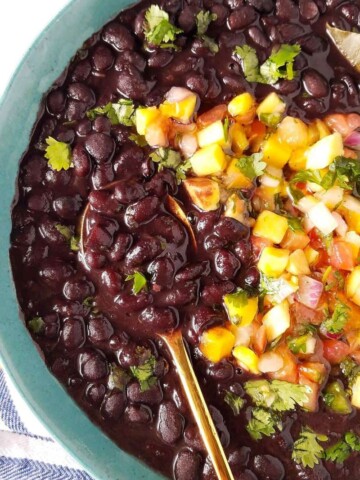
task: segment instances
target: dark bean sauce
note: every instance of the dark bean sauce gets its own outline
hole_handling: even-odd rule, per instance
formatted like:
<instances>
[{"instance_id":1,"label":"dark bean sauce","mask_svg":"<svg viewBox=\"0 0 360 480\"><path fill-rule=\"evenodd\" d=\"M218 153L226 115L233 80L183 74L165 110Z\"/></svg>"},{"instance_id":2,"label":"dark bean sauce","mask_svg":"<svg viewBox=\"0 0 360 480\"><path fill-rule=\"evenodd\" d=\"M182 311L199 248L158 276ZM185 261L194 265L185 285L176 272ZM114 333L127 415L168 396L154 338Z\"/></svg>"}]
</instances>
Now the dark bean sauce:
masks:
<instances>
[{"instance_id":1,"label":"dark bean sauce","mask_svg":"<svg viewBox=\"0 0 360 480\"><path fill-rule=\"evenodd\" d=\"M210 326L225 323L225 313L221 306L222 296L240 285L256 287L259 278L253 262L248 229L236 221L222 218L219 212L201 213L193 209L169 169L159 172L148 156L149 152L129 139L129 128L111 125L107 118L87 119L85 111L123 96L145 105L157 105L172 86L184 86L200 94L202 111L227 101L247 89L261 100L273 87L247 83L233 51L236 45L247 43L255 48L261 61L269 56L273 46L287 42L300 44L303 50L294 63L299 75L292 81L281 81L274 87L287 101L289 114L308 120L332 112L360 112L360 77L339 55L325 35L326 22L344 29L360 31L360 2L336 0L196 0L187 2L164 0L159 3L185 33L180 40L181 50L144 50L142 25L148 0L126 10L92 37L77 54L66 72L47 95L28 149L20 165L17 202L13 210L13 223L11 257L18 298L26 319L42 317L45 328L33 337L43 351L47 365L94 422L100 426L116 443L167 476L178 480L215 479L168 353L155 333L180 326L188 343L199 381L213 416L236 480L318 480L359 478L360 456L354 454L341 467L324 461L313 469L305 469L291 461L291 449L302 423L333 437L351 429L360 434L360 413L344 416L327 413L322 405L317 414L293 413L287 417L282 432L259 442L252 441L244 427L249 415L248 406L236 418L224 399L225 389L244 395L242 384L248 376L227 362L208 364L195 347L203 331ZM131 380L122 391L109 385L108 379L113 363L125 369L138 364L140 351L150 351L156 358L155 374L158 379L143 392L137 381ZM58 172L51 169L44 157L45 139L50 135L72 146L74 169ZM74 231L87 201L91 205L86 225L85 263L80 262L78 253L70 250L68 241L55 226L62 223ZM221 51L214 55L194 36L195 16L201 8L209 9L218 16L206 33L218 42ZM168 194L176 197L188 215L198 241L198 252L194 250L185 227L169 210L166 200ZM149 289L134 297L126 276L135 269L143 272L149 280ZM98 190L115 181L113 188Z\"/></svg>"}]
</instances>

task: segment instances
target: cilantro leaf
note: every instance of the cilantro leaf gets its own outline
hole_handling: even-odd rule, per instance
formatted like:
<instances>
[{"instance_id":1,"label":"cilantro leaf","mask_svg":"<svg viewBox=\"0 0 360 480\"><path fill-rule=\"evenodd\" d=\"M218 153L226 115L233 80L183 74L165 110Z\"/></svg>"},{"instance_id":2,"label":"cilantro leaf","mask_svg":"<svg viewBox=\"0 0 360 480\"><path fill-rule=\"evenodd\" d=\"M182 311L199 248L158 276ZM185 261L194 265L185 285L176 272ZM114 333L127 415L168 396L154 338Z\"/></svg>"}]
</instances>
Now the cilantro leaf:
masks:
<instances>
[{"instance_id":1,"label":"cilantro leaf","mask_svg":"<svg viewBox=\"0 0 360 480\"><path fill-rule=\"evenodd\" d=\"M308 182L315 183L319 185L321 185L322 178L318 170L301 170L292 177L291 182L292 184L300 182Z\"/></svg>"},{"instance_id":2,"label":"cilantro leaf","mask_svg":"<svg viewBox=\"0 0 360 480\"><path fill-rule=\"evenodd\" d=\"M320 459L324 457L324 448L318 442L324 442L328 440L327 436L315 433L308 427L302 428L302 430L298 439L294 444L292 455L292 459L297 463L303 465L303 467L308 467L312 468L319 463Z\"/></svg>"},{"instance_id":3,"label":"cilantro leaf","mask_svg":"<svg viewBox=\"0 0 360 480\"><path fill-rule=\"evenodd\" d=\"M35 334L38 334L42 333L45 327L45 323L43 319L41 319L43 318L38 316L33 318L28 322L28 326L31 332Z\"/></svg>"},{"instance_id":4,"label":"cilantro leaf","mask_svg":"<svg viewBox=\"0 0 360 480\"><path fill-rule=\"evenodd\" d=\"M196 16L197 36L203 40L204 44L212 53L216 53L219 51L219 47L215 40L204 34L206 33L211 22L217 20L217 15L212 13L209 11L201 10Z\"/></svg>"},{"instance_id":5,"label":"cilantro leaf","mask_svg":"<svg viewBox=\"0 0 360 480\"><path fill-rule=\"evenodd\" d=\"M62 142L58 141L50 136L46 140L47 145L45 152L45 158L48 159L48 163L51 168L56 171L67 170L72 166L72 154L71 149L69 144Z\"/></svg>"},{"instance_id":6,"label":"cilantro leaf","mask_svg":"<svg viewBox=\"0 0 360 480\"><path fill-rule=\"evenodd\" d=\"M132 291L135 296L143 290L147 290L147 281L145 276L141 273L137 271L132 274L126 276L125 281L133 281Z\"/></svg>"},{"instance_id":7,"label":"cilantro leaf","mask_svg":"<svg viewBox=\"0 0 360 480\"><path fill-rule=\"evenodd\" d=\"M223 299L225 308L229 319L234 325L239 325L242 323L243 319L242 315L243 309L248 303L248 294L244 289L238 288L235 292L224 295Z\"/></svg>"},{"instance_id":8,"label":"cilantro leaf","mask_svg":"<svg viewBox=\"0 0 360 480\"><path fill-rule=\"evenodd\" d=\"M234 51L235 55L237 55L241 60L243 72L247 81L250 82L257 82L262 83L262 79L259 70L259 62L256 51L255 49L247 45L237 46Z\"/></svg>"},{"instance_id":9,"label":"cilantro leaf","mask_svg":"<svg viewBox=\"0 0 360 480\"><path fill-rule=\"evenodd\" d=\"M267 84L273 85L280 79L293 80L295 75L293 68L293 64L296 57L301 51L301 47L297 45L282 44L278 50L273 52L271 56L260 66L260 73Z\"/></svg>"},{"instance_id":10,"label":"cilantro leaf","mask_svg":"<svg viewBox=\"0 0 360 480\"><path fill-rule=\"evenodd\" d=\"M313 336L310 334L306 334L298 337L288 339L288 346L291 352L295 354L302 353L306 353L307 349L307 341Z\"/></svg>"},{"instance_id":11,"label":"cilantro leaf","mask_svg":"<svg viewBox=\"0 0 360 480\"><path fill-rule=\"evenodd\" d=\"M271 301L275 303L280 303L291 294L296 291L292 285L283 278L274 278L261 274L260 279L259 292L261 297L268 295L272 297Z\"/></svg>"},{"instance_id":12,"label":"cilantro leaf","mask_svg":"<svg viewBox=\"0 0 360 480\"><path fill-rule=\"evenodd\" d=\"M323 179L323 188L327 189L332 187L335 183L339 186L345 189L350 190L357 187L357 185L360 179L360 161L358 160L345 157L339 156L335 158L333 163L329 165L329 170Z\"/></svg>"},{"instance_id":13,"label":"cilantro leaf","mask_svg":"<svg viewBox=\"0 0 360 480\"><path fill-rule=\"evenodd\" d=\"M131 366L130 369L132 376L137 379L140 385L140 388L142 392L147 390L156 384L157 378L154 374L154 370L156 365L156 360L154 356L150 354L150 357L146 359L143 363L138 366Z\"/></svg>"},{"instance_id":14,"label":"cilantro leaf","mask_svg":"<svg viewBox=\"0 0 360 480\"><path fill-rule=\"evenodd\" d=\"M340 368L344 376L348 378L349 386L351 387L360 373L360 365L357 364L352 358L348 357L340 363Z\"/></svg>"},{"instance_id":15,"label":"cilantro leaf","mask_svg":"<svg viewBox=\"0 0 360 480\"><path fill-rule=\"evenodd\" d=\"M87 297L83 300L82 305L89 308L92 308L94 305L95 300L94 297L90 296L88 297Z\"/></svg>"},{"instance_id":16,"label":"cilantro leaf","mask_svg":"<svg viewBox=\"0 0 360 480\"><path fill-rule=\"evenodd\" d=\"M79 237L73 235L71 229L67 226L60 224L56 224L55 227L64 238L69 242L70 248L73 251L78 251L79 249Z\"/></svg>"},{"instance_id":17,"label":"cilantro leaf","mask_svg":"<svg viewBox=\"0 0 360 480\"><path fill-rule=\"evenodd\" d=\"M301 218L289 215L286 215L286 217L288 221L288 227L291 231L295 232L296 231L303 231L303 227L302 225Z\"/></svg>"},{"instance_id":18,"label":"cilantro leaf","mask_svg":"<svg viewBox=\"0 0 360 480\"><path fill-rule=\"evenodd\" d=\"M277 432L275 428L282 429L282 425L278 417L269 411L262 408L254 408L252 411L252 417L248 423L246 429L251 437L255 440L260 440L264 436L270 436Z\"/></svg>"},{"instance_id":19,"label":"cilantro leaf","mask_svg":"<svg viewBox=\"0 0 360 480\"><path fill-rule=\"evenodd\" d=\"M117 389L123 392L125 388L127 383L128 383L130 378L126 371L118 366L114 363L110 364L110 376L109 374L107 385L110 390Z\"/></svg>"},{"instance_id":20,"label":"cilantro leaf","mask_svg":"<svg viewBox=\"0 0 360 480\"><path fill-rule=\"evenodd\" d=\"M349 313L350 307L342 302L338 302L335 307L335 308L331 317L325 320L322 324L323 328L325 328L327 332L336 334L342 332L349 318Z\"/></svg>"},{"instance_id":21,"label":"cilantro leaf","mask_svg":"<svg viewBox=\"0 0 360 480\"><path fill-rule=\"evenodd\" d=\"M134 133L130 135L129 136L129 140L133 141L135 144L141 147L144 147L148 145L146 140L145 137L145 136Z\"/></svg>"},{"instance_id":22,"label":"cilantro leaf","mask_svg":"<svg viewBox=\"0 0 360 480\"><path fill-rule=\"evenodd\" d=\"M190 161L183 161L180 153L176 151L169 148L164 148L162 147L155 150L154 152L149 155L152 161L158 164L158 170L160 171L164 168L169 168L175 170L177 180L179 184L180 182L186 178L186 173L191 167Z\"/></svg>"},{"instance_id":23,"label":"cilantro leaf","mask_svg":"<svg viewBox=\"0 0 360 480\"><path fill-rule=\"evenodd\" d=\"M159 46L162 48L178 48L174 44L177 35L184 32L170 23L168 13L160 8L158 5L151 5L146 12L145 16L144 31L147 42L152 45Z\"/></svg>"},{"instance_id":24,"label":"cilantro leaf","mask_svg":"<svg viewBox=\"0 0 360 480\"><path fill-rule=\"evenodd\" d=\"M341 440L340 441L329 447L325 450L325 454L324 457L326 460L338 463L343 463L350 455L352 451L350 446L345 442L345 441Z\"/></svg>"},{"instance_id":25,"label":"cilantro leaf","mask_svg":"<svg viewBox=\"0 0 360 480\"><path fill-rule=\"evenodd\" d=\"M239 414L245 403L245 400L238 395L235 394L227 390L224 399L224 401L229 405L235 415L239 415Z\"/></svg>"},{"instance_id":26,"label":"cilantro leaf","mask_svg":"<svg viewBox=\"0 0 360 480\"><path fill-rule=\"evenodd\" d=\"M255 153L249 156L244 156L237 160L236 165L242 173L246 176L251 180L253 180L264 173L267 164L261 160L263 159L263 153Z\"/></svg>"},{"instance_id":27,"label":"cilantro leaf","mask_svg":"<svg viewBox=\"0 0 360 480\"><path fill-rule=\"evenodd\" d=\"M308 399L307 391L307 387L303 385L293 384L285 381L277 380L270 381L263 379L259 380L251 380L245 383L245 392L251 397L253 401L258 407L269 408L277 412L282 412L294 410L296 405L302 406Z\"/></svg>"},{"instance_id":28,"label":"cilantro leaf","mask_svg":"<svg viewBox=\"0 0 360 480\"><path fill-rule=\"evenodd\" d=\"M70 249L73 251L79 251L80 246L79 248L80 237L76 236L72 236L70 239Z\"/></svg>"},{"instance_id":29,"label":"cilantro leaf","mask_svg":"<svg viewBox=\"0 0 360 480\"><path fill-rule=\"evenodd\" d=\"M102 107L97 107L87 112L87 116L90 120L94 120L98 116L106 116L110 121L112 125L116 125L121 124L127 126L134 126L134 120L135 108L132 100L126 99L121 99L116 103L109 103Z\"/></svg>"}]
</instances>

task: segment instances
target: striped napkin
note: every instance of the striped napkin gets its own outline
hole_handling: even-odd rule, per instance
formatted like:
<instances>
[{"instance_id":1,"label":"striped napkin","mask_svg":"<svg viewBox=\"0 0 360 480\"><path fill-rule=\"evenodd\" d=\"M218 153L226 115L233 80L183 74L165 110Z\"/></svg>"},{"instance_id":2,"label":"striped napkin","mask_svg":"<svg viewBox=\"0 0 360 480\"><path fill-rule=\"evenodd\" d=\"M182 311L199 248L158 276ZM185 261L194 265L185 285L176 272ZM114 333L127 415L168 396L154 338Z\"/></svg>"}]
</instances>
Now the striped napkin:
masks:
<instances>
[{"instance_id":1,"label":"striped napkin","mask_svg":"<svg viewBox=\"0 0 360 480\"><path fill-rule=\"evenodd\" d=\"M50 438L49 434L34 416L23 400L17 393L11 383L2 370L0 370L0 480L93 480L60 445Z\"/></svg>"}]
</instances>

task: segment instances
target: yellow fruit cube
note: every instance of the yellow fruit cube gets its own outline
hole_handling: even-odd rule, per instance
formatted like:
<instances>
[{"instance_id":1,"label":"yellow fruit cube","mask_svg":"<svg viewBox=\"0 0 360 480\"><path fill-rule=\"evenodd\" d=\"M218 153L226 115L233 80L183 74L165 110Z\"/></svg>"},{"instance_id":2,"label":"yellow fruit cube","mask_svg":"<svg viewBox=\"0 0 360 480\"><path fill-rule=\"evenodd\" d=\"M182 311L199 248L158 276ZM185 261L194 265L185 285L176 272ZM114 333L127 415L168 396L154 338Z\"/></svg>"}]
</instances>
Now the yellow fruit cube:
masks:
<instances>
[{"instance_id":1,"label":"yellow fruit cube","mask_svg":"<svg viewBox=\"0 0 360 480\"><path fill-rule=\"evenodd\" d=\"M233 333L227 329L223 327L213 327L203 333L200 343L200 350L205 357L212 362L216 363L220 361L224 358L226 358L230 356L235 343L235 337Z\"/></svg>"},{"instance_id":2,"label":"yellow fruit cube","mask_svg":"<svg viewBox=\"0 0 360 480\"><path fill-rule=\"evenodd\" d=\"M309 265L314 265L318 260L320 255L318 251L309 246L307 246L304 251L307 261Z\"/></svg>"},{"instance_id":3,"label":"yellow fruit cube","mask_svg":"<svg viewBox=\"0 0 360 480\"><path fill-rule=\"evenodd\" d=\"M200 147L205 147L209 145L214 144L224 145L226 141L226 137L225 133L224 126L221 120L215 121L217 122L212 123L203 129L198 131L197 135L198 143Z\"/></svg>"},{"instance_id":4,"label":"yellow fruit cube","mask_svg":"<svg viewBox=\"0 0 360 480\"><path fill-rule=\"evenodd\" d=\"M351 245L353 252L353 254L354 258L358 258L360 249L360 237L356 232L352 231L348 231L345 236L345 241Z\"/></svg>"},{"instance_id":5,"label":"yellow fruit cube","mask_svg":"<svg viewBox=\"0 0 360 480\"><path fill-rule=\"evenodd\" d=\"M194 114L197 103L197 95L191 93L189 96L182 100L178 102L170 102L166 101L159 106L160 111L162 115L173 118L183 123L187 123L190 121Z\"/></svg>"},{"instance_id":6,"label":"yellow fruit cube","mask_svg":"<svg viewBox=\"0 0 360 480\"><path fill-rule=\"evenodd\" d=\"M148 107L144 108L140 107L136 109L135 116L135 123L138 135L145 135L147 129L149 125L156 122L159 118L161 114L157 108L158 107L152 106L154 107Z\"/></svg>"},{"instance_id":7,"label":"yellow fruit cube","mask_svg":"<svg viewBox=\"0 0 360 480\"><path fill-rule=\"evenodd\" d=\"M280 276L285 270L287 266L290 254L289 250L283 249L279 249L272 247L265 247L262 252L259 260L258 265L259 270L267 276L276 278Z\"/></svg>"},{"instance_id":8,"label":"yellow fruit cube","mask_svg":"<svg viewBox=\"0 0 360 480\"><path fill-rule=\"evenodd\" d=\"M229 131L229 136L231 140L231 146L234 153L241 155L245 149L246 150L249 146L249 141L247 137L244 129L241 125L237 123L234 123L230 126Z\"/></svg>"},{"instance_id":9,"label":"yellow fruit cube","mask_svg":"<svg viewBox=\"0 0 360 480\"><path fill-rule=\"evenodd\" d=\"M308 146L309 142L308 135L308 128L306 124L300 119L294 117L286 116L278 126L277 133L280 142L289 145L293 149L297 149L302 148Z\"/></svg>"},{"instance_id":10,"label":"yellow fruit cube","mask_svg":"<svg viewBox=\"0 0 360 480\"><path fill-rule=\"evenodd\" d=\"M288 221L286 218L267 210L262 211L256 221L255 225L253 229L253 235L265 238L270 240L274 243L279 244L283 239L285 235L288 228Z\"/></svg>"},{"instance_id":11,"label":"yellow fruit cube","mask_svg":"<svg viewBox=\"0 0 360 480\"><path fill-rule=\"evenodd\" d=\"M256 112L260 120L267 125L274 126L278 124L286 108L285 102L274 92L272 92L261 102L257 108Z\"/></svg>"},{"instance_id":12,"label":"yellow fruit cube","mask_svg":"<svg viewBox=\"0 0 360 480\"><path fill-rule=\"evenodd\" d=\"M331 134L331 133L330 129L328 127L325 122L319 119L316 119L314 122L318 132L320 140L321 139Z\"/></svg>"},{"instance_id":13,"label":"yellow fruit cube","mask_svg":"<svg viewBox=\"0 0 360 480\"><path fill-rule=\"evenodd\" d=\"M259 374L260 372L258 368L259 358L254 351L245 346L239 345L233 349L233 355L237 361L240 366L246 370L254 374Z\"/></svg>"},{"instance_id":14,"label":"yellow fruit cube","mask_svg":"<svg viewBox=\"0 0 360 480\"><path fill-rule=\"evenodd\" d=\"M307 149L305 153L306 159L306 169L322 169L327 167L334 161L337 156L342 156L344 153L343 141L341 136L337 131L331 135L326 136L318 141L313 145Z\"/></svg>"},{"instance_id":15,"label":"yellow fruit cube","mask_svg":"<svg viewBox=\"0 0 360 480\"><path fill-rule=\"evenodd\" d=\"M231 116L235 117L237 116L244 115L250 111L255 104L255 100L250 93L246 92L239 95L232 99L228 105L228 110Z\"/></svg>"},{"instance_id":16,"label":"yellow fruit cube","mask_svg":"<svg viewBox=\"0 0 360 480\"><path fill-rule=\"evenodd\" d=\"M263 144L263 149L264 161L268 164L278 168L283 168L289 160L291 156L292 150L290 146L285 143L281 143L279 139L276 134L272 134Z\"/></svg>"},{"instance_id":17,"label":"yellow fruit cube","mask_svg":"<svg viewBox=\"0 0 360 480\"><path fill-rule=\"evenodd\" d=\"M263 325L265 326L267 339L270 342L274 340L284 333L290 326L290 320L289 305L286 300L281 303L273 307L264 315L263 320Z\"/></svg>"},{"instance_id":18,"label":"yellow fruit cube","mask_svg":"<svg viewBox=\"0 0 360 480\"><path fill-rule=\"evenodd\" d=\"M354 231L360 235L360 201L354 197L350 195L346 195L342 203L338 209L339 213L343 215L348 225L349 229Z\"/></svg>"},{"instance_id":19,"label":"yellow fruit cube","mask_svg":"<svg viewBox=\"0 0 360 480\"><path fill-rule=\"evenodd\" d=\"M227 188L232 189L250 188L252 186L252 182L249 178L245 176L237 166L238 159L232 159L229 164L225 172L223 179L224 184Z\"/></svg>"},{"instance_id":20,"label":"yellow fruit cube","mask_svg":"<svg viewBox=\"0 0 360 480\"><path fill-rule=\"evenodd\" d=\"M220 188L218 183L208 178L188 178L181 183L185 188L192 202L200 209L204 211L208 211L215 210L218 208L220 200Z\"/></svg>"},{"instance_id":21,"label":"yellow fruit cube","mask_svg":"<svg viewBox=\"0 0 360 480\"><path fill-rule=\"evenodd\" d=\"M352 393L351 400L351 404L355 407L359 409L360 409L360 376L358 375L351 386Z\"/></svg>"},{"instance_id":22,"label":"yellow fruit cube","mask_svg":"<svg viewBox=\"0 0 360 480\"><path fill-rule=\"evenodd\" d=\"M344 189L338 186L335 186L327 190L316 193L315 192L315 197L321 201L331 210L333 210L338 207L341 203L344 197Z\"/></svg>"},{"instance_id":23,"label":"yellow fruit cube","mask_svg":"<svg viewBox=\"0 0 360 480\"><path fill-rule=\"evenodd\" d=\"M305 254L303 250L298 249L290 254L288 264L286 270L293 275L306 275L310 274L310 270L308 262Z\"/></svg>"},{"instance_id":24,"label":"yellow fruit cube","mask_svg":"<svg viewBox=\"0 0 360 480\"><path fill-rule=\"evenodd\" d=\"M216 174L221 172L225 169L226 165L226 159L225 154L221 147L217 144L213 144L206 147L200 149L191 157L190 161L192 168L194 172L197 176L204 176Z\"/></svg>"},{"instance_id":25,"label":"yellow fruit cube","mask_svg":"<svg viewBox=\"0 0 360 480\"><path fill-rule=\"evenodd\" d=\"M223 300L225 309L227 313L229 320L234 324L239 327L243 327L251 324L255 317L257 313L258 309L258 297L249 297L245 291L241 290L234 293L224 295Z\"/></svg>"},{"instance_id":26,"label":"yellow fruit cube","mask_svg":"<svg viewBox=\"0 0 360 480\"><path fill-rule=\"evenodd\" d=\"M296 171L300 171L305 169L306 165L306 159L305 154L306 148L301 148L293 151L289 160L289 166L292 170Z\"/></svg>"},{"instance_id":27,"label":"yellow fruit cube","mask_svg":"<svg viewBox=\"0 0 360 480\"><path fill-rule=\"evenodd\" d=\"M356 266L348 276L346 280L345 289L346 296L352 301L356 304L360 306L360 266Z\"/></svg>"}]
</instances>

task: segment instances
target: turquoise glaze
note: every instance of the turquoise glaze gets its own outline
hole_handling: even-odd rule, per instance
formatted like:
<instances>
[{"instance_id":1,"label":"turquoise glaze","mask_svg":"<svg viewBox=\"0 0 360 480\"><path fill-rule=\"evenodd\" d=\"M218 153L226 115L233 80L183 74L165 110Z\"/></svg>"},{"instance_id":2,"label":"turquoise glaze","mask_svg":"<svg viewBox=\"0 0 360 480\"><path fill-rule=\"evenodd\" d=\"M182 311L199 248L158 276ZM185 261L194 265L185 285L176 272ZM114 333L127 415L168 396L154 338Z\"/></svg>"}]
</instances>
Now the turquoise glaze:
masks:
<instances>
[{"instance_id":1,"label":"turquoise glaze","mask_svg":"<svg viewBox=\"0 0 360 480\"><path fill-rule=\"evenodd\" d=\"M11 274L8 255L11 226L10 210L15 192L15 182L20 158L26 148L42 96L65 68L76 51L91 34L96 31L119 11L130 3L128 0L73 0L54 20L44 31L29 50L15 74L2 100L0 107L0 163L1 167L0 182L0 267L1 278L0 299L0 346L1 362L22 396L52 435L56 439L66 448L89 473L99 480L158 480L162 478L140 462L122 451L97 428L77 406L47 369L29 335L20 316Z\"/></svg>"}]
</instances>

